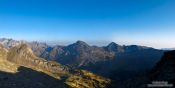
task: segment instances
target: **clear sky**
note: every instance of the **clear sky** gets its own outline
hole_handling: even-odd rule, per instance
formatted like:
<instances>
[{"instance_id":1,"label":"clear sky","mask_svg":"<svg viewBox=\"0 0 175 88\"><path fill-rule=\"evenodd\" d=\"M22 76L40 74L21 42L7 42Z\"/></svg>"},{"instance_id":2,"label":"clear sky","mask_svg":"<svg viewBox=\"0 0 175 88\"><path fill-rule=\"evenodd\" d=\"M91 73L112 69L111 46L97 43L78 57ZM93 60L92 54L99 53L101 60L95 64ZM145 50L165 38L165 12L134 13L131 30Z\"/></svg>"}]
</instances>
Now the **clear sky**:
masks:
<instances>
[{"instance_id":1,"label":"clear sky","mask_svg":"<svg viewBox=\"0 0 175 88\"><path fill-rule=\"evenodd\" d=\"M127 45L134 44L149 46L157 48L162 48L175 47L175 0L0 0L0 37L13 38L13 39L33 41L34 40L52 42L50 41L61 42L70 42L78 40L82 40L87 42L91 44L102 45L113 41L119 44L123 44Z\"/></svg>"}]
</instances>

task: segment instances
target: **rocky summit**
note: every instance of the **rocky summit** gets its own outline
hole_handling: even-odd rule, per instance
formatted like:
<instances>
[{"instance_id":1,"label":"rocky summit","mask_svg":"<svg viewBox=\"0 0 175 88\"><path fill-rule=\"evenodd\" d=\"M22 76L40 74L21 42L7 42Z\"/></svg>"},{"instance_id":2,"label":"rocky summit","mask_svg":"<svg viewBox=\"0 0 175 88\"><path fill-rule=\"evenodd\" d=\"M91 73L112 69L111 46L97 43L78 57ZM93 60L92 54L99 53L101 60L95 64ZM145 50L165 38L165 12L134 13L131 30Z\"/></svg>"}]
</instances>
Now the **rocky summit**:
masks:
<instances>
[{"instance_id":1,"label":"rocky summit","mask_svg":"<svg viewBox=\"0 0 175 88\"><path fill-rule=\"evenodd\" d=\"M87 71L83 70L72 70L72 69L53 61L49 61L42 58L37 57L30 48L25 44L21 44L23 45L18 45L14 47L9 49L5 49L1 44L0 47L0 83L1 81L0 87L3 88L12 88L10 87L17 88L65 88L70 88L68 87L75 88L105 88L110 84L110 80L106 78L99 76Z\"/></svg>"}]
</instances>

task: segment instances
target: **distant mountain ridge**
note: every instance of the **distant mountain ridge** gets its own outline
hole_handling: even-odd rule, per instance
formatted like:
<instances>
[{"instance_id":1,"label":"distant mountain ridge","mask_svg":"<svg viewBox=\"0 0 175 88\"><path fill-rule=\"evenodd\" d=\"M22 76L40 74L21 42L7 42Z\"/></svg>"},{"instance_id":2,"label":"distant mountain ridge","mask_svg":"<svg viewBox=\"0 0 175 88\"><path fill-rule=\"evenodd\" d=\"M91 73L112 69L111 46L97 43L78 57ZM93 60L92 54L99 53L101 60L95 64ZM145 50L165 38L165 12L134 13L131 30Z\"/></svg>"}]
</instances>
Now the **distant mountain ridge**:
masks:
<instances>
[{"instance_id":1,"label":"distant mountain ridge","mask_svg":"<svg viewBox=\"0 0 175 88\"><path fill-rule=\"evenodd\" d=\"M125 72L130 71L134 71L134 72L142 70L151 69L160 59L163 54L164 50L158 50L150 47L135 45L126 46L124 45L122 46L112 42L106 46L101 47L95 46L91 46L86 43L82 41L78 41L75 43L71 44L67 46L60 46L58 45L54 46L50 46L45 43L33 42L23 42L17 41L10 39L0 39L0 44L1 42L4 46L9 47L16 45L20 43L24 43L31 47L32 50L36 56L47 59L48 60L53 60L65 65L66 65L72 68L79 69L85 69L101 75L109 77L112 75L118 74L119 71L123 71Z\"/></svg>"}]
</instances>

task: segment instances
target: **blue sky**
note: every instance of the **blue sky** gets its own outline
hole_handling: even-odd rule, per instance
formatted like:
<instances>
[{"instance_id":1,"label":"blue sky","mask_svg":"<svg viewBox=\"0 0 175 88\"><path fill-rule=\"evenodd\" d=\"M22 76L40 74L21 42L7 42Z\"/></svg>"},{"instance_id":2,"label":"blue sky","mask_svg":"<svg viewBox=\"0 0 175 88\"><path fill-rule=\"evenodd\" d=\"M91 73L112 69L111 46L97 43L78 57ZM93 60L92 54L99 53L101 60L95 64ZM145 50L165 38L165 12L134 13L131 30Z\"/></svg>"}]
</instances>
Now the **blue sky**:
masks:
<instances>
[{"instance_id":1,"label":"blue sky","mask_svg":"<svg viewBox=\"0 0 175 88\"><path fill-rule=\"evenodd\" d=\"M134 44L143 45L158 48L164 48L175 47L175 1L173 0L0 0L0 37L14 38L12 39L34 41L32 40L51 42L57 42L63 44L74 42L78 40L82 40L88 42L89 44L104 45L112 41L113 41L119 44L123 44L127 45Z\"/></svg>"}]
</instances>

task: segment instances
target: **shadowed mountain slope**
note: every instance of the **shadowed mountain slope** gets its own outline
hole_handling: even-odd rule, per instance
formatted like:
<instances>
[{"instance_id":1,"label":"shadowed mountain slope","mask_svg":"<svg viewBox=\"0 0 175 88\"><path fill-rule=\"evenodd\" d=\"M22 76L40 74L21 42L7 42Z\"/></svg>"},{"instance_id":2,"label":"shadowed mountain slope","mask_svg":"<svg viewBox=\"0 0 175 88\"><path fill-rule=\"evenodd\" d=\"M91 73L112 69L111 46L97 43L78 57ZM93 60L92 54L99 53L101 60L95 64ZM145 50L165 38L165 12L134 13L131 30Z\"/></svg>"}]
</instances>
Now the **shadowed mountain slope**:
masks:
<instances>
[{"instance_id":1,"label":"shadowed mountain slope","mask_svg":"<svg viewBox=\"0 0 175 88\"><path fill-rule=\"evenodd\" d=\"M9 49L10 50L5 49L1 44L0 50L1 49L0 55L1 55L0 59L2 60L0 63L2 64L9 63L6 65L0 65L1 66L0 69L1 71L8 72L12 71L13 73L13 75L6 73L1 72L0 74L3 75L7 75L7 78L2 78L5 79L12 78L3 85L0 85L1 86L7 86L6 83L11 82L12 79L15 81L11 83L14 85L17 85L13 87L24 88L22 87L17 87L20 85L24 85L29 82L29 83L36 79L37 80L41 81L41 83L39 82L38 84L34 83L34 84L39 85L41 85L37 88L42 88L42 84L43 86L43 88L52 88L54 87L53 86L49 87L51 85L46 85L45 82L48 83L49 83L53 81L54 84L52 85L55 85L56 82L60 83L61 85L57 85L53 88L62 88L68 87L67 86L75 88L103 88L108 87L106 86L110 84L110 80L94 74L87 71L81 70L73 70L65 66L53 61L48 61L44 59L38 57L33 54L33 52L27 45L23 44L22 44ZM35 85L31 84L29 84L25 87L27 88L31 88ZM21 66L25 68L25 70L24 68L20 74L20 68ZM14 78L21 77L24 76L26 77L19 79L13 79ZM38 75L37 77L33 79L32 77L35 77L35 74ZM42 81L42 77L45 77L44 74L49 76L46 76ZM51 80L50 82L46 80L47 78ZM22 81L23 80L22 84L18 84ZM29 76L29 78L25 78L27 77L25 76ZM8 85L11 87L13 86L10 86L11 84ZM42 73L41 74L41 75L38 74ZM6 71L3 70L5 69Z\"/></svg>"},{"instance_id":2,"label":"shadowed mountain slope","mask_svg":"<svg viewBox=\"0 0 175 88\"><path fill-rule=\"evenodd\" d=\"M64 82L64 80L59 80L52 77L48 75L41 72L36 71L29 68L23 67L19 67L18 70L18 72L14 73L9 73L2 71L0 71L0 88L69 88L69 86L67 86Z\"/></svg>"},{"instance_id":3,"label":"shadowed mountain slope","mask_svg":"<svg viewBox=\"0 0 175 88\"><path fill-rule=\"evenodd\" d=\"M175 67L174 69L175 65L175 51L167 51L169 52L165 52L163 57L162 58L157 64L152 71L151 75L150 76L151 80L163 81L167 81L171 83L175 84Z\"/></svg>"}]
</instances>

